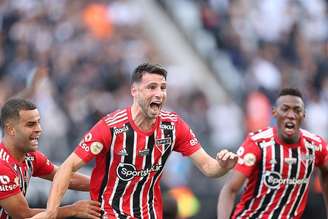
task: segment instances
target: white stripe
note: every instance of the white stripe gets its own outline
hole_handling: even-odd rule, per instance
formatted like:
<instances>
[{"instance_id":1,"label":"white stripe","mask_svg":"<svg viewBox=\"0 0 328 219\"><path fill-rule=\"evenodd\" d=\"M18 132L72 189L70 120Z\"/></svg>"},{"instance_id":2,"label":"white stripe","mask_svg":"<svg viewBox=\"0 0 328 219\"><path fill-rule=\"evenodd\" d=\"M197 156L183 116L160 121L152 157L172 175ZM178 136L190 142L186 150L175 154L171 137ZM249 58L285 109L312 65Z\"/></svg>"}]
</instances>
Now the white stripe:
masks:
<instances>
[{"instance_id":1,"label":"white stripe","mask_svg":"<svg viewBox=\"0 0 328 219\"><path fill-rule=\"evenodd\" d=\"M310 170L310 173L308 179L310 180L315 164L315 157L314 159L312 162L312 167L309 171L309 160L306 161L306 167L304 177L305 179L307 174ZM294 216L298 215L298 213L299 207L302 202L302 198L303 199L305 194L308 189L310 183L307 183L304 190L303 194L301 194L302 196L299 203L298 204L298 205L295 212ZM308 149L306 147L307 153L308 154L310 154ZM313 150L313 155L315 156L315 150Z\"/></svg>"},{"instance_id":2,"label":"white stripe","mask_svg":"<svg viewBox=\"0 0 328 219\"><path fill-rule=\"evenodd\" d=\"M107 189L107 187L109 184L110 171L110 167L112 166L113 159L115 154L114 153L114 146L116 142L116 135L113 135L112 138L112 142L110 148L110 154L111 160L109 165L107 183L105 187L101 196L102 201L101 206L101 210L104 210L105 203L104 194ZM117 186L117 184L116 182L112 191L114 192L110 195L113 196L115 190ZM112 201L111 198L112 200L112 198L111 196L108 202L110 205ZM115 213L115 211L114 210L114 214L117 216Z\"/></svg>"},{"instance_id":3,"label":"white stripe","mask_svg":"<svg viewBox=\"0 0 328 219\"><path fill-rule=\"evenodd\" d=\"M292 192L281 212L283 213L286 207L290 202L293 197L298 197L302 185L299 185L298 187L298 191L296 196L292 196L294 188L292 191ZM299 175L301 171L301 159L298 158L300 157L298 157L297 170L296 178L298 179L299 177ZM300 146L297 150L297 156L300 156L298 155L301 154L300 148ZM290 212L293 208L293 204L290 209ZM286 216L287 214L287 217L290 213L287 212ZM280 218L283 216L281 215L278 217ZM293 200L296 201L296 199Z\"/></svg>"},{"instance_id":4,"label":"white stripe","mask_svg":"<svg viewBox=\"0 0 328 219\"><path fill-rule=\"evenodd\" d=\"M316 142L321 142L321 139L316 135L315 134L303 129L301 129L301 133L302 132L304 136L311 138L313 140L318 141Z\"/></svg>"},{"instance_id":5,"label":"white stripe","mask_svg":"<svg viewBox=\"0 0 328 219\"><path fill-rule=\"evenodd\" d=\"M113 121L115 122L109 123L105 122L107 123L107 125L111 126L115 124L119 123L128 119L128 117L123 117L125 118L118 120Z\"/></svg>"},{"instance_id":6,"label":"white stripe","mask_svg":"<svg viewBox=\"0 0 328 219\"><path fill-rule=\"evenodd\" d=\"M269 129L264 131L256 134L252 136L251 135L251 139L255 141L261 139L265 138L269 138L273 137L273 128L271 128Z\"/></svg>"},{"instance_id":7,"label":"white stripe","mask_svg":"<svg viewBox=\"0 0 328 219\"><path fill-rule=\"evenodd\" d=\"M141 190L139 191L141 192L139 197L139 201L140 215L141 219L145 218L143 216L143 211L142 204L143 198L142 200L143 196L143 191L145 186L142 186ZM142 169L145 169L146 167L146 162L147 156L144 156L142 165ZM147 136L145 140L145 149L149 148L148 147L149 136ZM132 194L132 196L134 195L135 191L136 190L134 190ZM156 135L156 131L155 129L154 136L155 137ZM145 185L147 181L146 179L145 183ZM148 178L149 176L150 175L146 176ZM136 185L135 189L137 188L137 187Z\"/></svg>"},{"instance_id":8,"label":"white stripe","mask_svg":"<svg viewBox=\"0 0 328 219\"><path fill-rule=\"evenodd\" d=\"M171 117L165 116L161 116L161 119L165 120L163 119L168 119L173 121L177 121L177 117Z\"/></svg>"},{"instance_id":9,"label":"white stripe","mask_svg":"<svg viewBox=\"0 0 328 219\"><path fill-rule=\"evenodd\" d=\"M137 134L138 136L137 132L134 131L134 137L132 153L132 165L134 165L135 166L137 150ZM123 210L121 211L124 212L123 209L123 198L125 193L127 189L130 185L132 183L133 179L131 179L127 184L124 191L123 191L120 203L121 206L119 207ZM130 213L134 218L133 205L133 191L131 195L130 193ZM136 186L136 184L134 189L135 191Z\"/></svg>"},{"instance_id":10,"label":"white stripe","mask_svg":"<svg viewBox=\"0 0 328 219\"><path fill-rule=\"evenodd\" d=\"M109 123L114 121L125 116L127 116L127 113L125 112L122 114L118 114L120 115L116 114L115 117L109 117L104 120L108 123Z\"/></svg>"},{"instance_id":11,"label":"white stripe","mask_svg":"<svg viewBox=\"0 0 328 219\"><path fill-rule=\"evenodd\" d=\"M106 119L104 120L114 120L116 117L117 116L123 113L127 113L125 112L128 110L125 109L121 110L112 115L113 114L108 114Z\"/></svg>"}]
</instances>

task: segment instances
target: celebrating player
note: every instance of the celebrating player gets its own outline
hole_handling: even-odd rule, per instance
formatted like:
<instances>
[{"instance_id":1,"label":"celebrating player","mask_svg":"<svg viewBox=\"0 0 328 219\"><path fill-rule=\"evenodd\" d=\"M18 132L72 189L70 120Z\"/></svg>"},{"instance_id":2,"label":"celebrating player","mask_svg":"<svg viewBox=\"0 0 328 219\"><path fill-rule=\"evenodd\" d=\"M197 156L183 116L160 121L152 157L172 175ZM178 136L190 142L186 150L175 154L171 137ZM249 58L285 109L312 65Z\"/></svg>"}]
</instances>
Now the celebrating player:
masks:
<instances>
[{"instance_id":1,"label":"celebrating player","mask_svg":"<svg viewBox=\"0 0 328 219\"><path fill-rule=\"evenodd\" d=\"M218 177L223 175L237 163L237 155L226 150L223 150L217 154L217 159L212 158L202 148L195 135L188 126L176 113L161 110L166 100L166 80L167 72L163 67L146 63L138 66L134 71L132 76L131 91L133 98L132 106L109 114L100 120L90 131L86 133L74 152L67 158L56 175L48 201L47 211L32 218L55 218L60 201L68 185L68 180L73 172L92 159L96 159L96 165L91 176L91 199L100 201L103 214L101 218L162 218L162 202L160 188L160 180L164 165L173 150L191 158L195 165L208 177Z\"/></svg>"},{"instance_id":2,"label":"celebrating player","mask_svg":"<svg viewBox=\"0 0 328 219\"><path fill-rule=\"evenodd\" d=\"M232 173L231 179L227 181L222 190L219 198L218 209L218 218L222 219L233 218L247 219L254 218L261 218L265 219L278 218L301 218L303 212L306 205L309 188L310 178L315 166L320 168L322 175L322 183L325 199L327 198L328 190L327 172L328 168L327 158L327 144L321 137L300 128L305 116L304 102L301 93L297 89L287 88L281 91L273 109L273 116L276 118L277 126L252 133L250 133L239 149L237 153L240 157L238 163ZM235 208L234 212L232 212L233 204L236 194L240 190L247 178L247 183L246 188L239 202Z\"/></svg>"},{"instance_id":3,"label":"celebrating player","mask_svg":"<svg viewBox=\"0 0 328 219\"><path fill-rule=\"evenodd\" d=\"M58 168L51 163L44 154L38 151L38 141L42 131L40 124L40 115L35 105L28 101L21 99L12 99L5 103L1 111L1 122L4 134L2 142L0 145L0 219L15 218L24 218L31 217L44 209L35 209L29 208L27 201L25 197L31 176L41 177L48 180L52 180ZM72 205L66 206L59 209L58 214L58 218L70 217L71 216L86 218L98 218L100 210L98 202L92 201L78 201ZM71 188L76 190L85 191L89 191L89 178L75 173L72 178L68 180Z\"/></svg>"}]
</instances>

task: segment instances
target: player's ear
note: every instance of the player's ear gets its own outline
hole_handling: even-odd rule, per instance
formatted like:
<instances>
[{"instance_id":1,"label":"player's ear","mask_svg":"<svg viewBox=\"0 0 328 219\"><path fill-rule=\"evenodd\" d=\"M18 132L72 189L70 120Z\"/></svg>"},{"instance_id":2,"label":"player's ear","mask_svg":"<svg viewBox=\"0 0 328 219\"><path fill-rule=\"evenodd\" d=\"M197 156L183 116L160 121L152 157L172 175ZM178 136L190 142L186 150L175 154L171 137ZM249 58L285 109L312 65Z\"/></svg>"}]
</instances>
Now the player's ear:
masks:
<instances>
[{"instance_id":1,"label":"player's ear","mask_svg":"<svg viewBox=\"0 0 328 219\"><path fill-rule=\"evenodd\" d=\"M131 88L131 94L134 98L136 95L137 91L137 87L136 83L132 83Z\"/></svg>"},{"instance_id":2,"label":"player's ear","mask_svg":"<svg viewBox=\"0 0 328 219\"><path fill-rule=\"evenodd\" d=\"M5 123L4 128L5 129L4 132L11 136L14 136L15 134L15 129L13 125L13 122L11 121L9 121Z\"/></svg>"}]
</instances>

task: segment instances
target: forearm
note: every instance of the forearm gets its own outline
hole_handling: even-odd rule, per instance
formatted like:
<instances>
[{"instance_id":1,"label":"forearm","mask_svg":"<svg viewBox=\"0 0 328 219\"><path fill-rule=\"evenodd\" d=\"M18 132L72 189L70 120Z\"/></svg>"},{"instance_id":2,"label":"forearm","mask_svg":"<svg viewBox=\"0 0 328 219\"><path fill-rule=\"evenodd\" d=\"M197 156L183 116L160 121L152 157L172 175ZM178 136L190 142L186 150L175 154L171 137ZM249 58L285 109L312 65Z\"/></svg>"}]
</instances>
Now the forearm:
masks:
<instances>
[{"instance_id":1,"label":"forearm","mask_svg":"<svg viewBox=\"0 0 328 219\"><path fill-rule=\"evenodd\" d=\"M67 206L59 207L57 216L56 218L60 219L70 217L75 217L77 214L76 210L74 209L73 205L65 205Z\"/></svg>"},{"instance_id":2,"label":"forearm","mask_svg":"<svg viewBox=\"0 0 328 219\"><path fill-rule=\"evenodd\" d=\"M201 169L202 173L207 176L213 178L217 178L222 176L226 174L229 170L229 169L222 168L217 161L213 158L209 159L208 160L203 166Z\"/></svg>"},{"instance_id":3,"label":"forearm","mask_svg":"<svg viewBox=\"0 0 328 219\"><path fill-rule=\"evenodd\" d=\"M218 219L229 219L233 208L234 202L236 196L236 192L231 191L230 189L225 186L224 186L221 191L219 198L218 205Z\"/></svg>"},{"instance_id":4,"label":"forearm","mask_svg":"<svg viewBox=\"0 0 328 219\"><path fill-rule=\"evenodd\" d=\"M56 212L60 205L61 200L63 197L69 185L70 179L73 173L73 169L72 166L64 163L59 169L56 174L53 181L50 194L48 199L47 206L47 211L54 213L56 213Z\"/></svg>"},{"instance_id":5,"label":"forearm","mask_svg":"<svg viewBox=\"0 0 328 219\"><path fill-rule=\"evenodd\" d=\"M70 181L69 188L70 189L80 191L90 191L90 177L87 176L79 173L74 173Z\"/></svg>"}]
</instances>

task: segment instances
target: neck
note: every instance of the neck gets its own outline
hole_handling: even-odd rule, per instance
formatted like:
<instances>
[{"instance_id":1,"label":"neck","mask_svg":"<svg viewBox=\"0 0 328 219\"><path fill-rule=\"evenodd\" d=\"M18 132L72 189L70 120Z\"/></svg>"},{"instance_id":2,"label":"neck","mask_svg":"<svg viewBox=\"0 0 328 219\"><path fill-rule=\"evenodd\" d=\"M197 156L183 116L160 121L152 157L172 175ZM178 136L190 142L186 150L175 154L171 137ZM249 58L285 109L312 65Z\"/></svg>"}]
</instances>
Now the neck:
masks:
<instances>
[{"instance_id":1,"label":"neck","mask_svg":"<svg viewBox=\"0 0 328 219\"><path fill-rule=\"evenodd\" d=\"M11 139L6 136L4 137L2 142L5 147L6 147L10 154L10 155L14 157L15 159L16 160L20 162L24 161L26 153L24 152L22 152L16 149L15 144Z\"/></svg>"},{"instance_id":2,"label":"neck","mask_svg":"<svg viewBox=\"0 0 328 219\"><path fill-rule=\"evenodd\" d=\"M142 111L140 107L135 104L134 103L131 107L131 115L134 122L137 127L143 131L147 131L151 130L156 121L156 118L148 118Z\"/></svg>"}]
</instances>

